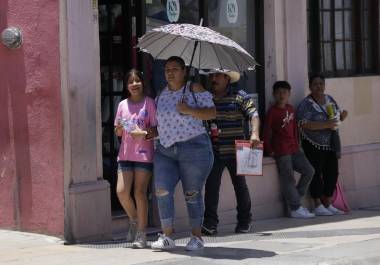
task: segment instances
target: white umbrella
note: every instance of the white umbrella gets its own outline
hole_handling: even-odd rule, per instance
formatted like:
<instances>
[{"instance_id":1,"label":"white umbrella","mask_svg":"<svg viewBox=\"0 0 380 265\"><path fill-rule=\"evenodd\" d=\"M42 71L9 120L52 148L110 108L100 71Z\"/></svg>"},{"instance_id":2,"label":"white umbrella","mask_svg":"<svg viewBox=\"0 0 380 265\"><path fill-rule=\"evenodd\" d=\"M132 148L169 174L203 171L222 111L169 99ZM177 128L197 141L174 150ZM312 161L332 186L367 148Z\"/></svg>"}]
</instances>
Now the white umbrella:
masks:
<instances>
[{"instance_id":1,"label":"white umbrella","mask_svg":"<svg viewBox=\"0 0 380 265\"><path fill-rule=\"evenodd\" d=\"M151 30L140 38L137 45L142 51L149 53L156 59L165 60L172 56L178 56L184 59L186 64L199 69L223 69L240 72L247 70L254 70L255 66L258 65L254 58L247 51L234 41L209 28L201 26L189 24L168 24Z\"/></svg>"}]
</instances>

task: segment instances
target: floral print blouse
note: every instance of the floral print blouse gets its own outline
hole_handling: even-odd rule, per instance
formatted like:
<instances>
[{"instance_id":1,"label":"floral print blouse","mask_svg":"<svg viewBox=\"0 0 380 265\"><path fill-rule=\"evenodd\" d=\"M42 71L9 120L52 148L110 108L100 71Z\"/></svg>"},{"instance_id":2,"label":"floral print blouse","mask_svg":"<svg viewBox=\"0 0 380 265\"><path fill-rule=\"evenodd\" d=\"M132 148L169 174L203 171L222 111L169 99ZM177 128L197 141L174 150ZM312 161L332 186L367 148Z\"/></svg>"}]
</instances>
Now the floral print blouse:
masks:
<instances>
[{"instance_id":1,"label":"floral print blouse","mask_svg":"<svg viewBox=\"0 0 380 265\"><path fill-rule=\"evenodd\" d=\"M189 106L203 108L214 107L211 93L207 91L197 93L193 93L187 89L185 95L183 95L183 87L176 91L170 91L167 86L156 99L157 109L157 118L158 124L157 128L159 135L159 140L161 145L167 148L178 142L183 142L207 132L204 126L202 120L197 119L190 115L184 115L179 113L176 108L177 103L181 100L183 96L185 101ZM195 103L194 97L197 99Z\"/></svg>"}]
</instances>

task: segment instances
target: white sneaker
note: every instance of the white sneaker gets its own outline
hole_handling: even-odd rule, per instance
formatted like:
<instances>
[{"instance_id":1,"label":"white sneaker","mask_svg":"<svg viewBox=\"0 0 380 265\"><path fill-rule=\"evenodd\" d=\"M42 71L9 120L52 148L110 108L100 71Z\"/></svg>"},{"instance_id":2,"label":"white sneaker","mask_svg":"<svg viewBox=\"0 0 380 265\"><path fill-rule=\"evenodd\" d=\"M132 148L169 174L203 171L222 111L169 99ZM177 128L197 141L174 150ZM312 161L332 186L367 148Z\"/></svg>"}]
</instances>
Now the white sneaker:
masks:
<instances>
[{"instance_id":1,"label":"white sneaker","mask_svg":"<svg viewBox=\"0 0 380 265\"><path fill-rule=\"evenodd\" d=\"M174 240L167 236L163 234L158 234L159 236L158 240L152 243L151 247L152 249L163 250L167 250L172 249L176 247L175 242Z\"/></svg>"},{"instance_id":2,"label":"white sneaker","mask_svg":"<svg viewBox=\"0 0 380 265\"><path fill-rule=\"evenodd\" d=\"M331 204L326 208L326 209L332 213L332 214L337 215L344 215L345 213L345 212L340 210L336 208Z\"/></svg>"},{"instance_id":3,"label":"white sneaker","mask_svg":"<svg viewBox=\"0 0 380 265\"><path fill-rule=\"evenodd\" d=\"M193 251L202 250L204 247L204 241L201 239L193 235L191 235L191 239L190 240L187 244L185 248L185 250L189 251Z\"/></svg>"},{"instance_id":4,"label":"white sneaker","mask_svg":"<svg viewBox=\"0 0 380 265\"><path fill-rule=\"evenodd\" d=\"M309 212L308 209L305 208L301 206L296 210L291 211L290 216L293 218L300 218L304 219L313 218L315 217L315 214Z\"/></svg>"},{"instance_id":5,"label":"white sneaker","mask_svg":"<svg viewBox=\"0 0 380 265\"><path fill-rule=\"evenodd\" d=\"M333 214L332 212L328 210L321 204L322 205L320 205L316 208L314 210L315 215L318 216L332 216Z\"/></svg>"},{"instance_id":6,"label":"white sneaker","mask_svg":"<svg viewBox=\"0 0 380 265\"><path fill-rule=\"evenodd\" d=\"M315 216L315 214L309 211L310 210L304 207L302 207L305 213L309 215L310 216L312 217L310 218L314 218Z\"/></svg>"}]
</instances>

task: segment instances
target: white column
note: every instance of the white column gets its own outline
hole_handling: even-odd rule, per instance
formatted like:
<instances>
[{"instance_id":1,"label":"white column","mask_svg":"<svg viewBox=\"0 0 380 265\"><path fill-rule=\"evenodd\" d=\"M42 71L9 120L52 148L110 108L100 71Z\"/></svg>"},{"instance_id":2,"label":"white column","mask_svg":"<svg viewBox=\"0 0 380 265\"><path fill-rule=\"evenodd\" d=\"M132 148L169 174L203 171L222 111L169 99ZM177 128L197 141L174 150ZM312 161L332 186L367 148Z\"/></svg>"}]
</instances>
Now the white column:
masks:
<instances>
[{"instance_id":1,"label":"white column","mask_svg":"<svg viewBox=\"0 0 380 265\"><path fill-rule=\"evenodd\" d=\"M61 92L64 117L63 118L65 166L65 239L70 242L80 242L105 239L111 237L111 216L109 183L102 178L100 93L99 48L97 0L60 0L61 81Z\"/></svg>"},{"instance_id":2,"label":"white column","mask_svg":"<svg viewBox=\"0 0 380 265\"><path fill-rule=\"evenodd\" d=\"M272 86L275 81L280 80L286 80L292 85L292 95L290 103L295 104L299 102L305 95L305 89L307 89L307 76L308 72L307 55L307 24L306 1L302 0L285 0L281 1L273 0L264 0L264 32L265 54L265 81L266 107L268 108L272 99Z\"/></svg>"},{"instance_id":3,"label":"white column","mask_svg":"<svg viewBox=\"0 0 380 265\"><path fill-rule=\"evenodd\" d=\"M287 0L285 1L286 35L286 70L286 80L291 83L292 89L291 103L296 106L305 96L308 91L308 68L307 33L307 1L303 0Z\"/></svg>"}]
</instances>

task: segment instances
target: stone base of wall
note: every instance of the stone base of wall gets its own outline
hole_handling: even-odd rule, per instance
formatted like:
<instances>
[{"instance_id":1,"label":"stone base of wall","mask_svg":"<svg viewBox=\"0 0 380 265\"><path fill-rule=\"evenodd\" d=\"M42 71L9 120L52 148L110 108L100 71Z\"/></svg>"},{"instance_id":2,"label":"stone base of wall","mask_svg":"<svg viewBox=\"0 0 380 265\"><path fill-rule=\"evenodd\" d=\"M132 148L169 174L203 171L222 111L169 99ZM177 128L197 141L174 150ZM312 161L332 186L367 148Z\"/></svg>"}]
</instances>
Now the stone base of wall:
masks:
<instances>
[{"instance_id":1,"label":"stone base of wall","mask_svg":"<svg viewBox=\"0 0 380 265\"><path fill-rule=\"evenodd\" d=\"M347 199L351 208L355 209L371 207L380 205L380 144L370 144L368 145L364 145L348 147L344 148L344 155L340 162L340 173L339 180L345 193Z\"/></svg>"},{"instance_id":2,"label":"stone base of wall","mask_svg":"<svg viewBox=\"0 0 380 265\"><path fill-rule=\"evenodd\" d=\"M349 204L352 209L371 207L380 205L380 144L371 144L367 145L353 146L343 148L342 156L339 167L340 171L339 181ZM252 212L254 220L274 218L284 216L286 208L281 195L275 162L270 158L265 158L263 168L264 172L263 176L250 176L246 178L251 193L252 207ZM219 214L220 224L227 224L236 223L236 201L233 187L227 169L223 174L219 203ZM183 196L181 185L178 185L175 196L176 225L176 230L188 230L189 224L188 225L186 205ZM311 201L305 197L304 204L309 207L312 207ZM299 174L295 174L297 179Z\"/></svg>"},{"instance_id":3,"label":"stone base of wall","mask_svg":"<svg viewBox=\"0 0 380 265\"><path fill-rule=\"evenodd\" d=\"M97 181L70 185L68 195L65 217L65 240L69 243L79 243L95 241L108 240L112 238L111 219L110 190L110 186L108 182L104 180L99 180Z\"/></svg>"}]
</instances>

